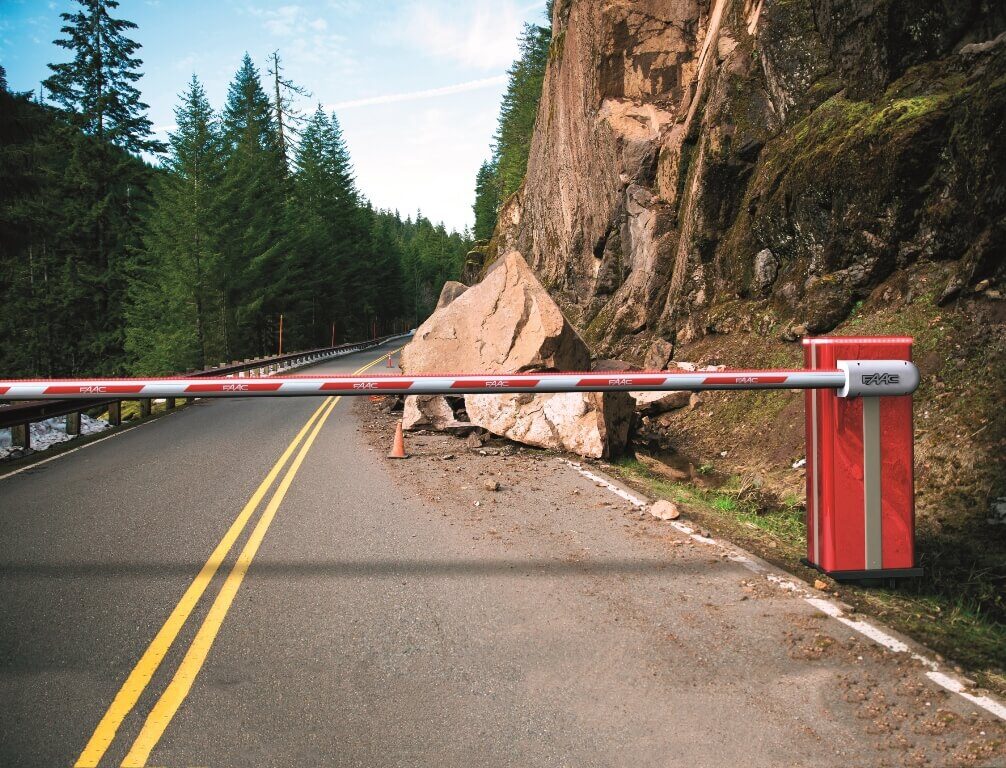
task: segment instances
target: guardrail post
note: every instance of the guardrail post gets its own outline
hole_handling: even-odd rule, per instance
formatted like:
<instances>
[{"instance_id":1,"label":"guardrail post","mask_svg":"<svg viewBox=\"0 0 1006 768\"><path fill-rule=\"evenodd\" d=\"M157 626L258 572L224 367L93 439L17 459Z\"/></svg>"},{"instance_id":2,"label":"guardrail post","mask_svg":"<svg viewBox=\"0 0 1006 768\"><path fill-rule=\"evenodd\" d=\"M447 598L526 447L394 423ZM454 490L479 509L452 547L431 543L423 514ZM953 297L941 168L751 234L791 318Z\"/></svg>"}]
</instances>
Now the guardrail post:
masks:
<instances>
[{"instance_id":1,"label":"guardrail post","mask_svg":"<svg viewBox=\"0 0 1006 768\"><path fill-rule=\"evenodd\" d=\"M912 395L869 396L869 388L898 384L898 372L864 374L840 392L828 389L806 390L807 472L807 563L838 580L857 581L918 576L922 571L915 564ZM822 337L803 340L807 369L836 369L840 361L911 360L912 338L858 338ZM858 384L848 397L851 384Z\"/></svg>"},{"instance_id":2,"label":"guardrail post","mask_svg":"<svg viewBox=\"0 0 1006 768\"><path fill-rule=\"evenodd\" d=\"M12 445L29 451L31 447L31 441L30 422L11 426Z\"/></svg>"},{"instance_id":3,"label":"guardrail post","mask_svg":"<svg viewBox=\"0 0 1006 768\"><path fill-rule=\"evenodd\" d=\"M171 410L175 409L176 405L176 401L174 397L165 397L165 410Z\"/></svg>"},{"instance_id":4,"label":"guardrail post","mask_svg":"<svg viewBox=\"0 0 1006 768\"><path fill-rule=\"evenodd\" d=\"M75 413L70 413L65 416L65 430L67 435L72 436L79 436L81 429L81 412L73 412Z\"/></svg>"},{"instance_id":5,"label":"guardrail post","mask_svg":"<svg viewBox=\"0 0 1006 768\"><path fill-rule=\"evenodd\" d=\"M108 423L112 426L118 426L122 424L121 407L121 401L113 401L108 404Z\"/></svg>"},{"instance_id":6,"label":"guardrail post","mask_svg":"<svg viewBox=\"0 0 1006 768\"><path fill-rule=\"evenodd\" d=\"M140 418L146 418L150 416L151 412L151 402L152 402L150 398L144 398L139 401L140 413Z\"/></svg>"}]
</instances>

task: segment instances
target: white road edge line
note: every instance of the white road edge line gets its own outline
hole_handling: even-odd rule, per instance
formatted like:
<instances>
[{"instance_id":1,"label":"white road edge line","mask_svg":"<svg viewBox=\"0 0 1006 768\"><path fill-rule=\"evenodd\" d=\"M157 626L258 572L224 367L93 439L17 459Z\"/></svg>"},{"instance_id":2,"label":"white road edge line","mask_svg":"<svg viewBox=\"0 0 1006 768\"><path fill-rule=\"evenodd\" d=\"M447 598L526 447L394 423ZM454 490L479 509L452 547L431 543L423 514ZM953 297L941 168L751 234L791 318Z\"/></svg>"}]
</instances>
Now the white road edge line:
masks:
<instances>
[{"instance_id":1,"label":"white road edge line","mask_svg":"<svg viewBox=\"0 0 1006 768\"><path fill-rule=\"evenodd\" d=\"M113 433L51 456L32 463L0 476L0 481L57 460L81 450L85 449L102 442L114 438L138 428L151 424L167 415L172 415L180 411L174 411L160 415L156 418L141 422L137 424L126 425Z\"/></svg>"},{"instance_id":2,"label":"white road edge line","mask_svg":"<svg viewBox=\"0 0 1006 768\"><path fill-rule=\"evenodd\" d=\"M734 547L712 538L699 535L688 525L675 521L670 521L673 527L695 540L705 544L717 546L728 554L728 559L741 565L754 573L761 574L773 585L788 592L794 593L815 608L881 646L895 653L911 653L911 658L919 662L929 670L924 675L932 682L970 702L1006 722L1006 705L990 696L969 693L967 682L941 671L939 663L933 659L915 652L905 643L872 624L847 617L841 607L832 600L816 597L808 585L768 571L765 567ZM588 479L641 509L647 507L650 503L616 485L609 480L582 467L580 463L565 459L560 460Z\"/></svg>"}]
</instances>

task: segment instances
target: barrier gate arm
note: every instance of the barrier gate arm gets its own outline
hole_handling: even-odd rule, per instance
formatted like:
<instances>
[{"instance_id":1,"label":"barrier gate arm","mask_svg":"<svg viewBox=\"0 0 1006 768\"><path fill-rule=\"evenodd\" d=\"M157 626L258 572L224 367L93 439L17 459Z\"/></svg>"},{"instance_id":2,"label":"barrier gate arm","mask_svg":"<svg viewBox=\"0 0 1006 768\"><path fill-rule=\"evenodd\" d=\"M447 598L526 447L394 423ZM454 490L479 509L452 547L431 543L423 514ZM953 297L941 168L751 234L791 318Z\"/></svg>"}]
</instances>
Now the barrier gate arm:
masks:
<instances>
[{"instance_id":1,"label":"barrier gate arm","mask_svg":"<svg viewBox=\"0 0 1006 768\"><path fill-rule=\"evenodd\" d=\"M259 397L397 394L436 395L629 391L675 391L787 389L805 391L807 452L807 563L839 580L887 579L919 575L914 552L914 494L912 396L919 383L919 372L911 360L912 339L900 337L804 338L805 368L800 370L747 370L676 372L471 374L356 376L229 377L57 380L0 380L0 401L45 399Z\"/></svg>"},{"instance_id":2,"label":"barrier gate arm","mask_svg":"<svg viewBox=\"0 0 1006 768\"><path fill-rule=\"evenodd\" d=\"M265 378L197 378L50 380L0 380L0 400L81 399L107 395L143 398L174 397L295 396L358 395L374 393L440 395L620 391L682 391L792 389L833 389L842 397L897 395L911 394L918 385L918 371L911 362L900 360L874 360L870 361L839 361L837 368L830 370L746 370L685 373L651 372L603 374L591 373L541 373L487 376L483 374L401 376L277 376Z\"/></svg>"}]
</instances>

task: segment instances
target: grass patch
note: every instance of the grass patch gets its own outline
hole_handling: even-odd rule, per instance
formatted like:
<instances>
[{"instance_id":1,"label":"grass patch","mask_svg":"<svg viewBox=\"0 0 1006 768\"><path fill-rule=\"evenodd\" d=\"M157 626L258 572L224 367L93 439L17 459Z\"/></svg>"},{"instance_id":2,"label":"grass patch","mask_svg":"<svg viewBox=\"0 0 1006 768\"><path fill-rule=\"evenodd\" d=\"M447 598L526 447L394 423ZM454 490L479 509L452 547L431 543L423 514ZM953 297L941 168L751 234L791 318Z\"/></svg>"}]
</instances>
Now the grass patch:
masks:
<instances>
[{"instance_id":1,"label":"grass patch","mask_svg":"<svg viewBox=\"0 0 1006 768\"><path fill-rule=\"evenodd\" d=\"M624 458L617 461L615 466L621 476L645 486L651 494L671 500L685 507L692 518L721 532L724 523L731 521L759 534L760 538L771 540L787 549L802 548L804 530L802 501L768 506L758 487L735 476L728 478L720 487L710 488L686 482L675 482L659 477L634 458ZM704 465L697 470L705 476L712 476L713 470L710 465Z\"/></svg>"}]
</instances>

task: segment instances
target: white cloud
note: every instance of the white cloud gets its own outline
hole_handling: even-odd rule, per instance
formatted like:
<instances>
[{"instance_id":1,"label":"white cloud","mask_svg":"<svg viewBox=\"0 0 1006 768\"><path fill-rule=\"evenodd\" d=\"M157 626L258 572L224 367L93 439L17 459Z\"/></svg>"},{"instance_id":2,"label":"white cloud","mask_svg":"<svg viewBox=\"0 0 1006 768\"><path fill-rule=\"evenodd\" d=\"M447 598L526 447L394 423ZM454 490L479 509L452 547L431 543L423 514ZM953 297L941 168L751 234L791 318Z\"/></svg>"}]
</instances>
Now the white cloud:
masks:
<instances>
[{"instance_id":1,"label":"white cloud","mask_svg":"<svg viewBox=\"0 0 1006 768\"><path fill-rule=\"evenodd\" d=\"M187 73L194 72L197 68L202 59L201 55L191 53L184 56L173 63L172 66L176 71Z\"/></svg>"},{"instance_id":2,"label":"white cloud","mask_svg":"<svg viewBox=\"0 0 1006 768\"><path fill-rule=\"evenodd\" d=\"M250 13L261 20L264 28L269 34L278 39L274 41L285 61L292 69L315 70L345 74L353 71L356 65L354 58L349 53L346 39L340 35L328 32L328 20L301 5L289 4L271 8L251 8ZM346 8L336 9L345 12Z\"/></svg>"},{"instance_id":3,"label":"white cloud","mask_svg":"<svg viewBox=\"0 0 1006 768\"><path fill-rule=\"evenodd\" d=\"M362 8L359 0L329 0L328 5L332 10L340 14L347 15L353 15L359 13Z\"/></svg>"},{"instance_id":4,"label":"white cloud","mask_svg":"<svg viewBox=\"0 0 1006 768\"><path fill-rule=\"evenodd\" d=\"M318 32L324 32L328 27L327 21L323 18L307 11L303 6L293 4L270 8L250 8L251 13L263 20L263 27L273 36L288 38L305 29L309 29Z\"/></svg>"},{"instance_id":5,"label":"white cloud","mask_svg":"<svg viewBox=\"0 0 1006 768\"><path fill-rule=\"evenodd\" d=\"M431 57L447 60L465 66L484 69L503 69L511 64L517 53L517 40L527 9L510 0L475 0L460 7L455 3L433 4L411 0L392 24L391 38Z\"/></svg>"},{"instance_id":6,"label":"white cloud","mask_svg":"<svg viewBox=\"0 0 1006 768\"><path fill-rule=\"evenodd\" d=\"M436 88L401 93L380 95L339 102L326 106L326 109L342 110L359 107L433 98L455 94L505 84L507 79L506 75L500 75Z\"/></svg>"}]
</instances>

